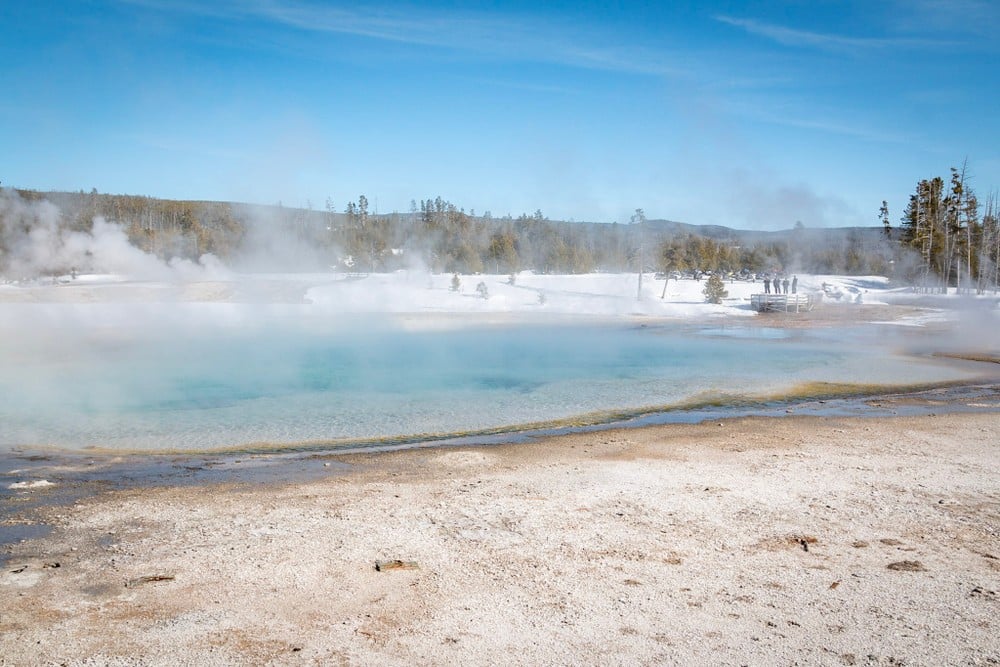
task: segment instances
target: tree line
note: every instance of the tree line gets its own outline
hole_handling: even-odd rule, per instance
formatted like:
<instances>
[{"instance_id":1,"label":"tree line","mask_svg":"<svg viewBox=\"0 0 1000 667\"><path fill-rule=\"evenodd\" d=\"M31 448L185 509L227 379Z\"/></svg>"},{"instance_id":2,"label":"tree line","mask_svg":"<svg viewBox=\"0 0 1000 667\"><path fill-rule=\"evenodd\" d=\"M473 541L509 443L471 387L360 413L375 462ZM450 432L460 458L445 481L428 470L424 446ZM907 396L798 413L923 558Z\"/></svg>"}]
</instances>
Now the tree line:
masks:
<instances>
[{"instance_id":1,"label":"tree line","mask_svg":"<svg viewBox=\"0 0 1000 667\"><path fill-rule=\"evenodd\" d=\"M657 221L648 221L639 209L630 224L551 221L539 210L514 217L468 211L438 196L411 202L409 212L375 213L364 194L338 210L330 199L322 209L157 199L153 197L91 193L43 193L19 189L18 195L25 200L47 199L59 207L62 227L86 232L97 215L121 225L134 245L158 257L196 259L208 252L237 267L251 245L280 243L310 250L285 270L333 269L355 272L376 272L423 266L434 272L511 274L525 269L543 273L654 271L690 273L752 274L776 271L860 274L887 274L892 268L893 252L875 227L832 230L808 228L799 222L794 229L779 233L743 233L729 229L721 239L699 234L695 226L682 233ZM0 238L0 272L7 251ZM952 250L958 247L952 233Z\"/></svg>"},{"instance_id":2,"label":"tree line","mask_svg":"<svg viewBox=\"0 0 1000 667\"><path fill-rule=\"evenodd\" d=\"M1000 235L995 194L990 193L984 205L980 202L970 183L967 167L964 163L961 169L952 167L949 181L936 177L919 180L901 217L898 238L901 247L912 251L917 258L908 265L908 278L930 291L955 287L959 290L981 293L989 289L996 290L1000 281ZM892 235L888 206L884 200L879 214L887 235Z\"/></svg>"}]
</instances>

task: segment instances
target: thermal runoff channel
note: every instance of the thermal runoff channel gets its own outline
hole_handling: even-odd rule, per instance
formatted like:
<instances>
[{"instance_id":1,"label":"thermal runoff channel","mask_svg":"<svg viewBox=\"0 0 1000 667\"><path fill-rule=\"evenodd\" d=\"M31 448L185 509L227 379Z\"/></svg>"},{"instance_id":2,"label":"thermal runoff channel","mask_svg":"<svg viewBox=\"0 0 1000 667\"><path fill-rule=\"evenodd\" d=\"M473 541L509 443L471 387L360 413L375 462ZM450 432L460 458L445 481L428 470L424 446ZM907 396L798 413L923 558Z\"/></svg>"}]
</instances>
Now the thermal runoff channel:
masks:
<instances>
[{"instance_id":1,"label":"thermal runoff channel","mask_svg":"<svg viewBox=\"0 0 1000 667\"><path fill-rule=\"evenodd\" d=\"M682 404L706 396L732 400L777 393L808 382L889 384L938 381L954 377L953 370L895 355L868 340L794 332L755 334L753 329L609 323L509 321L479 325L459 316L442 316L418 326L406 318L316 315L307 306L218 303L162 304L7 304L17 312L17 332L5 328L0 385L7 399L0 407L2 448L42 446L158 451L273 446L277 448L464 433L542 423Z\"/></svg>"}]
</instances>

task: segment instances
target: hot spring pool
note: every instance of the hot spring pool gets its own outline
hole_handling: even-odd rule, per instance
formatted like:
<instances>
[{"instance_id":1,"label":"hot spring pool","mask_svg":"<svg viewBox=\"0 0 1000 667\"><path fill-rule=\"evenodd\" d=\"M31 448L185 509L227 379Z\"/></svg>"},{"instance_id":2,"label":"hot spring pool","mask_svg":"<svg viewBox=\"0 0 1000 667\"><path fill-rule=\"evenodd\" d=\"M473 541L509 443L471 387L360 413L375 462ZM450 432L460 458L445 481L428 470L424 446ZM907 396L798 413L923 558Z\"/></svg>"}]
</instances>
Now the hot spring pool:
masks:
<instances>
[{"instance_id":1,"label":"hot spring pool","mask_svg":"<svg viewBox=\"0 0 1000 667\"><path fill-rule=\"evenodd\" d=\"M580 419L594 421L706 401L735 402L791 392L809 382L887 385L931 383L964 378L963 371L940 363L896 353L897 341L878 334L872 327L843 331L843 335L759 328L557 321L478 324L444 318L430 326L404 318L345 321L302 319L280 309L252 321L235 311L190 308L170 315L111 316L98 310L71 320L33 316L41 325L25 336L5 329L1 359L0 449L43 446L153 451L259 447L284 448L461 434Z\"/></svg>"}]
</instances>

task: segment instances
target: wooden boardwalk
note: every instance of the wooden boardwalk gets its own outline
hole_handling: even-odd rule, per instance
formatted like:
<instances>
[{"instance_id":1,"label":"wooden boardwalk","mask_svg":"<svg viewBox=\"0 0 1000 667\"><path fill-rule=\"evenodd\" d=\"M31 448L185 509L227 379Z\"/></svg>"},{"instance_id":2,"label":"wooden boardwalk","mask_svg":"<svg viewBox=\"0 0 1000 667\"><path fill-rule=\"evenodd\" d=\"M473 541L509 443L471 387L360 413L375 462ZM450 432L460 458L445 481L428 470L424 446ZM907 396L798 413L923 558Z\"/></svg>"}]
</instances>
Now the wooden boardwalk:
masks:
<instances>
[{"instance_id":1,"label":"wooden boardwalk","mask_svg":"<svg viewBox=\"0 0 1000 667\"><path fill-rule=\"evenodd\" d=\"M751 306L759 312L810 312L822 298L822 294L780 294L759 293L751 295Z\"/></svg>"}]
</instances>

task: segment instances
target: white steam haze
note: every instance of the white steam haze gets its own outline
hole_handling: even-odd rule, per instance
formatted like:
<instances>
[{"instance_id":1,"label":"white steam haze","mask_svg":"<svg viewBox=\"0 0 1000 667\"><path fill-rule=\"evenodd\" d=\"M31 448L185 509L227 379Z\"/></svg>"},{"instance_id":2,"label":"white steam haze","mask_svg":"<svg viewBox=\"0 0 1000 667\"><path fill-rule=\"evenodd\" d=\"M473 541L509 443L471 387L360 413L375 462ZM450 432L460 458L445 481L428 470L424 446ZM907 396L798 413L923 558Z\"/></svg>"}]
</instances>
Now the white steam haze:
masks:
<instances>
[{"instance_id":1,"label":"white steam haze","mask_svg":"<svg viewBox=\"0 0 1000 667\"><path fill-rule=\"evenodd\" d=\"M6 265L9 279L35 278L39 276L80 272L117 274L140 280L175 281L203 280L227 276L228 272L218 258L209 254L203 255L197 263L176 257L163 261L131 244L122 226L99 216L93 218L91 229L86 231L71 230L65 227L60 209L46 200L26 201L14 190L0 188L0 264Z\"/></svg>"},{"instance_id":2,"label":"white steam haze","mask_svg":"<svg viewBox=\"0 0 1000 667\"><path fill-rule=\"evenodd\" d=\"M730 193L726 198L730 211L731 219L743 221L744 225L781 229L790 229L798 222L814 227L828 227L847 226L851 224L864 224L865 219L844 200L835 196L819 194L804 183L775 183L775 179L768 179L747 170L734 169L729 172L725 190Z\"/></svg>"},{"instance_id":3,"label":"white steam haze","mask_svg":"<svg viewBox=\"0 0 1000 667\"><path fill-rule=\"evenodd\" d=\"M290 233L287 224L287 211L277 207L247 206L237 205L233 208L239 211L241 219L246 222L245 234L239 249L231 260L232 267L238 270L256 272L269 272L315 270L328 270L336 257L337 251L325 250Z\"/></svg>"}]
</instances>

